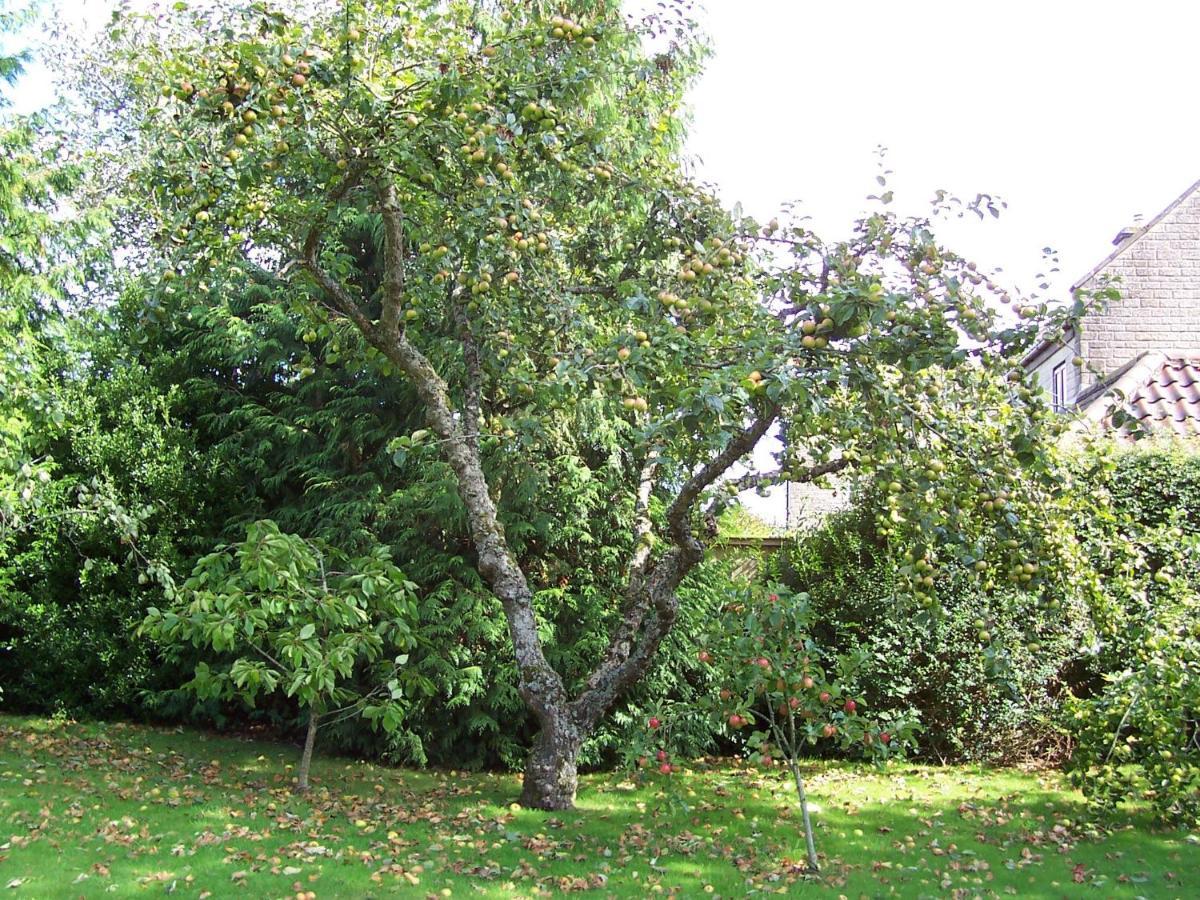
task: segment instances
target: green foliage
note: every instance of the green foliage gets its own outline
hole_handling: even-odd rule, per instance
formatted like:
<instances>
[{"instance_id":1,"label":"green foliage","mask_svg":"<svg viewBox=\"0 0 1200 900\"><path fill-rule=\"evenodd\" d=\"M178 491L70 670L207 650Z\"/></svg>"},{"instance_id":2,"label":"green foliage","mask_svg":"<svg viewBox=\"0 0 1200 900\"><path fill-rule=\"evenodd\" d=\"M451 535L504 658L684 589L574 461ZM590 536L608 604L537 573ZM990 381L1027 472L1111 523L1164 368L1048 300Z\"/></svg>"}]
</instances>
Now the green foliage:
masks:
<instances>
[{"instance_id":1,"label":"green foliage","mask_svg":"<svg viewBox=\"0 0 1200 900\"><path fill-rule=\"evenodd\" d=\"M920 751L939 760L1003 761L1051 755L1062 750L1055 714L1062 683L1090 625L1080 601L1043 600L1039 595L1005 586L988 591L958 566L947 566L932 585L941 616L911 616L897 606L897 595L903 591L905 553L892 551L886 538L877 533L873 499L868 495L797 540L786 552L781 571L788 584L809 594L815 613L815 632L822 644L838 652L859 654L863 663L847 683L871 709L915 716L921 723Z\"/></svg>"},{"instance_id":2,"label":"green foliage","mask_svg":"<svg viewBox=\"0 0 1200 900\"><path fill-rule=\"evenodd\" d=\"M60 555L51 535L64 532L64 518L97 520L118 509L76 503L76 482L49 483L64 464L55 455L70 409L56 384L75 375L66 341L63 305L71 289L86 281L86 260L105 221L103 204L90 205L70 216L62 212L76 200L82 170L63 153L50 115L12 116L7 96L0 92L0 683L8 689L5 701L39 709L71 692L77 700L92 687L121 694L124 670L104 639L91 646L78 640L96 620L95 611L86 603L65 618L57 596L42 593L36 583L48 574L47 560ZM34 21L32 6L0 9L0 39ZM24 51L14 55L0 54L0 87L13 86L32 55ZM75 676L109 668L116 677L103 685Z\"/></svg>"},{"instance_id":3,"label":"green foliage","mask_svg":"<svg viewBox=\"0 0 1200 900\"><path fill-rule=\"evenodd\" d=\"M5 701L16 709L98 714L139 715L141 690L172 686L180 672L158 664L150 648L132 634L146 610L161 594L160 579L212 540L205 534L216 511L211 500L223 487L218 471L195 449L189 430L172 417L171 400L137 369L119 368L58 384L53 396L65 415L61 424L40 434L54 460L54 476L43 485L38 511L10 536L6 554L0 554L0 680L7 688Z\"/></svg>"},{"instance_id":4,"label":"green foliage","mask_svg":"<svg viewBox=\"0 0 1200 900\"><path fill-rule=\"evenodd\" d=\"M375 547L369 555L350 559L281 531L274 522L262 521L250 524L244 541L235 547L219 549L201 558L177 595L169 587L170 608L151 607L139 631L167 646L186 645L202 649L214 664L202 659L184 688L202 699L234 699L254 707L261 697L279 692L297 702L315 730L319 719L360 717L390 733L400 729L404 713L402 698L420 688L405 674L406 654L376 666L383 656L411 646L416 588L392 562L386 547ZM301 787L307 787L306 770L302 770ZM356 689L365 680L369 687Z\"/></svg>"},{"instance_id":5,"label":"green foliage","mask_svg":"<svg viewBox=\"0 0 1200 900\"><path fill-rule=\"evenodd\" d=\"M1076 686L1076 696L1068 706L1067 724L1078 743L1070 764L1072 779L1097 806L1110 811L1122 802L1148 803L1162 820L1196 826L1200 821L1200 632L1197 623L1200 582L1200 459L1192 447L1171 441L1143 444L1133 449L1106 444L1078 461L1093 486L1094 512L1081 530L1092 554L1098 586L1095 613L1099 635L1085 671L1093 676Z\"/></svg>"}]
</instances>

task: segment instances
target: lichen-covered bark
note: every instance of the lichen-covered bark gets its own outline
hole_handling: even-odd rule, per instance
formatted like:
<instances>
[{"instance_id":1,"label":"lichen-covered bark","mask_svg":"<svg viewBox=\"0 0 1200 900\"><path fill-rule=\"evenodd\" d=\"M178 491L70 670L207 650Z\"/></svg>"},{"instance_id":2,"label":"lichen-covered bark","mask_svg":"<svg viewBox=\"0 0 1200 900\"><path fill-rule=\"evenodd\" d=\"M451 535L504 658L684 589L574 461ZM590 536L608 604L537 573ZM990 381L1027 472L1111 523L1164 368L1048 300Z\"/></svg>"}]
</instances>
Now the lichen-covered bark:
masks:
<instances>
[{"instance_id":1,"label":"lichen-covered bark","mask_svg":"<svg viewBox=\"0 0 1200 900\"><path fill-rule=\"evenodd\" d=\"M571 716L565 711L549 724L544 725L535 739L526 763L520 802L524 807L548 810L560 810L573 808L578 784L577 764L578 756L585 735L577 728Z\"/></svg>"},{"instance_id":2,"label":"lichen-covered bark","mask_svg":"<svg viewBox=\"0 0 1200 900\"><path fill-rule=\"evenodd\" d=\"M626 595L626 605L600 664L588 679L584 690L572 705L575 720L585 733L593 727L622 693L645 674L663 640L673 626L678 614L677 587L703 557L703 546L692 530L691 518L701 494L739 460L751 451L778 418L780 408L773 406L764 411L726 445L725 449L693 475L682 487L667 511L668 534L674 546L646 570L639 568L632 571Z\"/></svg>"}]
</instances>

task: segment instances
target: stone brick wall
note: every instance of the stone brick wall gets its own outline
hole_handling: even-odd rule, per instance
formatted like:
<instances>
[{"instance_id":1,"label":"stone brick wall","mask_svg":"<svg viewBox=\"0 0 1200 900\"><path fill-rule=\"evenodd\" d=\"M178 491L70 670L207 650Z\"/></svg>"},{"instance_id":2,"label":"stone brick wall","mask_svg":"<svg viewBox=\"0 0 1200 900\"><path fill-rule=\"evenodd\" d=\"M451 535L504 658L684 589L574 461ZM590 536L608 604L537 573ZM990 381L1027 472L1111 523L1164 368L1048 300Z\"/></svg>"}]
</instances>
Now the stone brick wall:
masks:
<instances>
[{"instance_id":1,"label":"stone brick wall","mask_svg":"<svg viewBox=\"0 0 1200 900\"><path fill-rule=\"evenodd\" d=\"M849 494L848 485L840 484L835 480L829 489L806 483L788 483L786 487L787 493L786 498L785 527L788 532L817 526L830 514L849 505Z\"/></svg>"},{"instance_id":2,"label":"stone brick wall","mask_svg":"<svg viewBox=\"0 0 1200 900\"><path fill-rule=\"evenodd\" d=\"M1118 276L1121 298L1104 311L1088 315L1082 324L1081 355L1106 375L1143 351L1160 351L1170 355L1200 355L1200 182L1142 232L1127 241L1078 286L1093 289L1103 274ZM1095 378L1085 374L1082 389L1090 385Z\"/></svg>"}]
</instances>

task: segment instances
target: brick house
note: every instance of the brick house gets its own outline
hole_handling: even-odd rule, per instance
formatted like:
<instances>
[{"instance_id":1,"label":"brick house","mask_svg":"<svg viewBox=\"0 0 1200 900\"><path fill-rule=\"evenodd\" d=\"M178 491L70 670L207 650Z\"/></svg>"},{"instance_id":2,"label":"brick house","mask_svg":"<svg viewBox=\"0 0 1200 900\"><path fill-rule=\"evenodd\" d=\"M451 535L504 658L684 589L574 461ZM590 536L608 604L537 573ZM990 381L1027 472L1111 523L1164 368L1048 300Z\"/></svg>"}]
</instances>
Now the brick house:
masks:
<instances>
[{"instance_id":1,"label":"brick house","mask_svg":"<svg viewBox=\"0 0 1200 900\"><path fill-rule=\"evenodd\" d=\"M1058 341L1044 341L1028 353L1023 362L1060 411L1080 413L1084 419L1099 424L1105 419L1113 389L1125 396L1132 414L1150 426L1166 426L1179 434L1200 435L1200 180L1146 224L1122 229L1113 241L1115 249L1071 288L1072 292L1097 288L1105 276L1115 278L1122 298L1086 316L1077 329ZM1082 368L1072 363L1077 356L1087 363Z\"/></svg>"}]
</instances>

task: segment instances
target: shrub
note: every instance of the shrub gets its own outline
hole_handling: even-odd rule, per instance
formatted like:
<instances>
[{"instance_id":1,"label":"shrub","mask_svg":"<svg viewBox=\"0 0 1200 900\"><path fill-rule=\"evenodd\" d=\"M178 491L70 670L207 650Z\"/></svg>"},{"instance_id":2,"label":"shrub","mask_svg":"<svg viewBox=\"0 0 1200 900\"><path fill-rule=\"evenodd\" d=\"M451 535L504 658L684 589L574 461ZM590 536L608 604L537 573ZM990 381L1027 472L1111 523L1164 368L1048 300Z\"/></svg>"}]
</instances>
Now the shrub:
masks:
<instances>
[{"instance_id":1,"label":"shrub","mask_svg":"<svg viewBox=\"0 0 1200 900\"><path fill-rule=\"evenodd\" d=\"M868 498L826 520L783 552L780 575L790 587L810 594L816 625L813 632L819 643L839 653L861 653L865 662L847 682L847 688L866 699L867 708L918 718L923 727L919 742L921 754L940 760L1009 761L1058 751L1063 742L1054 717L1063 676L1076 651L1078 633L1086 629L1086 618L1076 603L1068 613L1071 629L1051 629L1048 606L1039 596L1006 587L990 591L959 567L949 565L935 586L941 616L901 613L896 601L902 559L893 558L886 541L876 533L874 512Z\"/></svg>"},{"instance_id":2,"label":"shrub","mask_svg":"<svg viewBox=\"0 0 1200 900\"><path fill-rule=\"evenodd\" d=\"M1162 821L1200 825L1200 627L1197 623L1200 581L1200 457L1193 446L1159 440L1130 448L1106 444L1078 461L1093 488L1094 511L1080 529L1094 562L1093 610L1098 636L1085 659L1068 708L1067 724L1078 744L1069 767L1073 781L1098 808L1109 811L1125 801L1147 803Z\"/></svg>"},{"instance_id":3,"label":"shrub","mask_svg":"<svg viewBox=\"0 0 1200 900\"><path fill-rule=\"evenodd\" d=\"M179 674L158 664L150 648L132 634L147 606L161 596L153 579L146 577L150 560L171 564L187 557L194 542L209 527L210 497L220 490L220 479L194 447L189 433L171 420L169 402L135 370L119 370L101 378L60 385L62 407L69 415L49 441L53 478L43 486L39 511L0 551L0 682L6 686L4 702L17 709L39 712L65 711L71 714L137 715L142 711L140 694L146 687L172 684Z\"/></svg>"}]
</instances>

